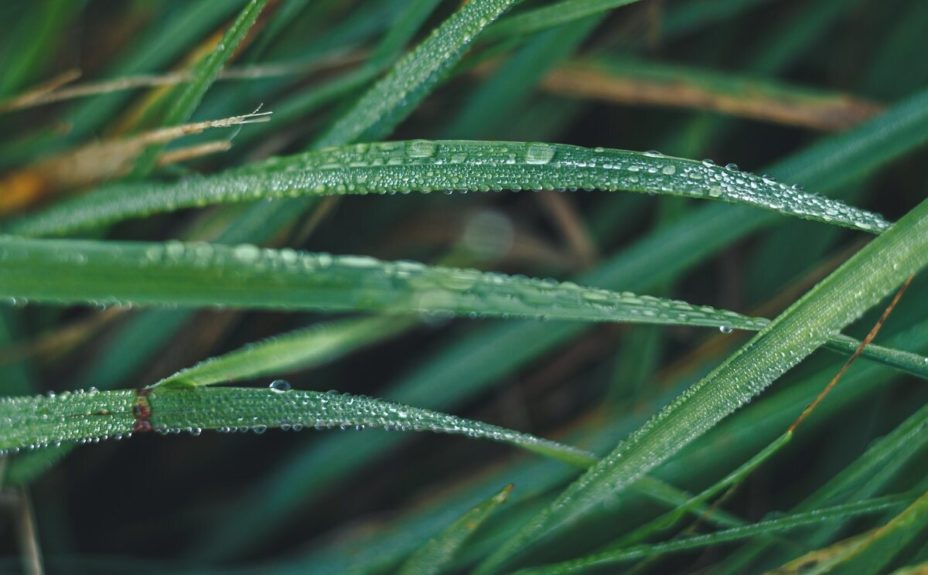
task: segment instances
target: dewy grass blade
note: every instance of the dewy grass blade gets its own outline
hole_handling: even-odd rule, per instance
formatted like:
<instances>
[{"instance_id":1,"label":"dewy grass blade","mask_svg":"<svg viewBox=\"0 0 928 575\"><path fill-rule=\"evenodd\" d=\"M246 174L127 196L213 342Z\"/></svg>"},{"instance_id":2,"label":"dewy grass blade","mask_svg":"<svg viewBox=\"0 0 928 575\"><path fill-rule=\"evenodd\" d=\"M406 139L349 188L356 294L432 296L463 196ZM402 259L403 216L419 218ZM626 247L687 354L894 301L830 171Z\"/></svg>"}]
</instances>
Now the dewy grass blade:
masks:
<instances>
[{"instance_id":1,"label":"dewy grass blade","mask_svg":"<svg viewBox=\"0 0 928 575\"><path fill-rule=\"evenodd\" d=\"M185 208L222 203L305 197L447 191L576 190L629 191L721 200L869 232L884 231L890 224L878 215L762 177L706 162L664 156L657 153L536 143L415 140L331 148L288 157L282 157L210 177L189 178L172 184L142 183L117 184L67 202L61 202L43 212L8 224L5 232L29 236L56 235L110 224L127 219Z\"/></svg>"},{"instance_id":2,"label":"dewy grass blade","mask_svg":"<svg viewBox=\"0 0 928 575\"><path fill-rule=\"evenodd\" d=\"M340 118L316 143L320 147L340 144L348 142L379 139L390 133L405 117L409 115L454 66L480 33L518 0L472 0L461 7L454 16L432 31L430 36L400 60L387 75L361 97L347 114Z\"/></svg>"},{"instance_id":3,"label":"dewy grass blade","mask_svg":"<svg viewBox=\"0 0 928 575\"><path fill-rule=\"evenodd\" d=\"M399 575L436 575L446 572L451 566L457 552L493 512L508 499L514 486L508 485L498 493L470 510L440 533L431 539L407 560L399 570Z\"/></svg>"},{"instance_id":4,"label":"dewy grass blade","mask_svg":"<svg viewBox=\"0 0 928 575\"><path fill-rule=\"evenodd\" d=\"M518 277L473 270L429 266L409 261L383 262L370 257L301 253L290 249L272 250L245 244L237 246L173 242L163 244L31 239L0 235L0 297L26 301L66 304L82 303L305 310L353 311L377 311L394 314L419 313L591 321L610 321L755 330L768 326L769 320L679 301L580 286L574 283ZM864 355L924 377L928 376L928 364L917 354L868 345ZM841 335L829 338L828 346L843 353L853 353L859 342Z\"/></svg>"},{"instance_id":5,"label":"dewy grass blade","mask_svg":"<svg viewBox=\"0 0 928 575\"><path fill-rule=\"evenodd\" d=\"M441 349L384 392L392 399L447 410L486 391L490 386L576 337L585 326L573 323L547 324L509 321L475 329ZM776 218L770 213L712 203L697 209L665 229L653 231L582 278L581 284L643 291L687 271L728 245L771 224ZM777 179L806 186L822 193L833 192L849 182L858 181L928 141L928 90L924 90L891 107L886 113L849 132L825 139L766 169ZM315 475L311 481L298 482L333 455L350 448L360 453L363 446L349 445L350 436L341 435L324 440L315 448L278 469L249 496L246 514L261 518L260 527L239 530L233 522L209 544L210 552L228 548L229 539L239 546L269 537L269 523L280 522L299 504L319 496L377 456L397 447L398 441L388 441L325 475ZM262 494L289 487L292 494L287 504L268 508ZM431 393L435 380L443 381L444 395Z\"/></svg>"},{"instance_id":6,"label":"dewy grass blade","mask_svg":"<svg viewBox=\"0 0 928 575\"><path fill-rule=\"evenodd\" d=\"M579 449L476 421L365 397L338 393L290 390L288 385L273 385L268 389L240 388L198 388L180 389L164 387L134 390L74 392L48 396L19 397L0 399L0 418L10 423L0 430L0 452L15 452L21 449L44 447L63 442L94 442L109 438L122 438L134 432L154 431L167 434L185 432L197 434L206 429L262 432L268 428L299 429L310 426L319 429L373 428L401 431L429 431L486 439L506 443L583 468L595 462L595 456Z\"/></svg>"},{"instance_id":7,"label":"dewy grass blade","mask_svg":"<svg viewBox=\"0 0 928 575\"><path fill-rule=\"evenodd\" d=\"M564 491L549 507L532 519L477 571L481 573L495 572L528 546L555 529L581 517L592 508L612 500L637 478L667 459L755 396L904 281L928 264L928 201L923 201L889 230L870 243L793 305L720 366L675 400Z\"/></svg>"}]
</instances>

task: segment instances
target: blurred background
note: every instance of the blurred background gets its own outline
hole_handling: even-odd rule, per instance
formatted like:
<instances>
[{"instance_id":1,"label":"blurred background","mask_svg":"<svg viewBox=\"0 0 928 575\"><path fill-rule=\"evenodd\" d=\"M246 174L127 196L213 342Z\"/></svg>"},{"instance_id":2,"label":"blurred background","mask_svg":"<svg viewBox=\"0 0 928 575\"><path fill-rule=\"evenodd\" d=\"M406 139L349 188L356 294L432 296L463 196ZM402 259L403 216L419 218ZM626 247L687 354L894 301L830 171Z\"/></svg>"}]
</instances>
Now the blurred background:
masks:
<instances>
[{"instance_id":1,"label":"blurred background","mask_svg":"<svg viewBox=\"0 0 928 575\"><path fill-rule=\"evenodd\" d=\"M491 35L477 43L450 76L390 138L535 140L639 150L714 161L758 173L814 142L852 129L928 85L924 51L928 4L920 0L863 1L829 0L647 0L530 35ZM332 560L402 548L401 540L446 523L468 505L511 481L521 498L472 545L478 555L570 479L572 470L497 445L455 437L363 431L271 432L262 435L142 436L77 448L36 478L30 488L42 551L52 572L130 572L252 568L258 564L304 572L343 572ZM748 236L692 243L693 265L665 274L659 232L706 206L698 201L630 194L552 192L328 198L266 243L315 251L412 260L595 283L619 257L641 259L615 284L645 293L772 318L867 241L860 233L782 217ZM499 321L429 316L409 328L313 370L284 374L295 388L340 391L387 397L581 445L604 453L654 411L729 355L746 336L696 328L602 325L515 332ZM145 133L159 126L169 92L199 56L210 50L245 2L185 1L42 0L0 4L0 217L16 216L122 175L120 152L74 155L94 144ZM421 24L396 46L383 41L412 11L410 0L273 0L194 116L194 122L272 111L271 122L208 130L174 140L160 160L156 178L211 172L305 149L400 56L459 7L456 1L418 2ZM145 312L80 307L6 306L0 317L0 392L9 395L83 388L139 388L203 359L272 335L333 318L332 314L168 310ZM845 389L778 460L751 476L725 507L748 520L794 505L926 401L928 389L895 372L857 365ZM820 351L788 374L772 390L660 469L657 475L687 490L704 487L766 444L798 414L789 392L820 389L840 364L838 356ZM834 195L895 220L926 196L928 158L922 149L895 161L872 177L843 183ZM212 239L242 206L186 211L129 222L106 232L106 237L128 240ZM912 327L925 313L924 278L917 279L884 328L887 339ZM17 503L9 496L0 513L1 567L18 570ZM712 570L718 551L652 565L655 572ZM587 550L615 536L605 528L602 541L585 532L550 555ZM622 509L622 518L653 516L654 504L638 501ZM897 478L902 489L926 471L923 457ZM883 308L864 316L849 333L861 338ZM388 560L368 563L365 572L391 572ZM616 514L597 519L614 528Z\"/></svg>"}]
</instances>

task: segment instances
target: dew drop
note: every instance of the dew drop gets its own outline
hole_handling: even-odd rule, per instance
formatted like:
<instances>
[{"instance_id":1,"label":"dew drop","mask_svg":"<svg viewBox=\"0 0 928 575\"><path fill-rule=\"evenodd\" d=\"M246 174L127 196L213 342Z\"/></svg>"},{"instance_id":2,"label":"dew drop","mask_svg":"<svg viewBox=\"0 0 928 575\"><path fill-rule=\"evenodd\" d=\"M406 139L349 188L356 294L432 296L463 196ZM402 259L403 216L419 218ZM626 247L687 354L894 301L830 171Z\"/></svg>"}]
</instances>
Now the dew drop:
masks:
<instances>
[{"instance_id":1,"label":"dew drop","mask_svg":"<svg viewBox=\"0 0 928 575\"><path fill-rule=\"evenodd\" d=\"M719 326L719 331L723 334L729 334L733 332L733 328L731 326L725 325L721 325L723 326Z\"/></svg>"},{"instance_id":2,"label":"dew drop","mask_svg":"<svg viewBox=\"0 0 928 575\"><path fill-rule=\"evenodd\" d=\"M248 244L242 244L235 247L233 251L235 257L240 261L244 263L252 262L258 259L260 255L260 248L254 245Z\"/></svg>"},{"instance_id":3,"label":"dew drop","mask_svg":"<svg viewBox=\"0 0 928 575\"><path fill-rule=\"evenodd\" d=\"M291 384L285 380L279 379L270 383L269 387L273 393L285 393L291 389Z\"/></svg>"},{"instance_id":4,"label":"dew drop","mask_svg":"<svg viewBox=\"0 0 928 575\"><path fill-rule=\"evenodd\" d=\"M536 165L541 165L549 163L553 158L555 154L555 151L553 147L547 144L541 143L531 143L526 147L525 159L526 163Z\"/></svg>"},{"instance_id":5,"label":"dew drop","mask_svg":"<svg viewBox=\"0 0 928 575\"><path fill-rule=\"evenodd\" d=\"M425 140L415 140L408 143L406 152L409 157L416 158L425 158L433 156L436 151L436 146L433 142Z\"/></svg>"},{"instance_id":6,"label":"dew drop","mask_svg":"<svg viewBox=\"0 0 928 575\"><path fill-rule=\"evenodd\" d=\"M671 165L667 165L662 168L661 172L666 175L673 175L676 171L676 170L675 166Z\"/></svg>"}]
</instances>

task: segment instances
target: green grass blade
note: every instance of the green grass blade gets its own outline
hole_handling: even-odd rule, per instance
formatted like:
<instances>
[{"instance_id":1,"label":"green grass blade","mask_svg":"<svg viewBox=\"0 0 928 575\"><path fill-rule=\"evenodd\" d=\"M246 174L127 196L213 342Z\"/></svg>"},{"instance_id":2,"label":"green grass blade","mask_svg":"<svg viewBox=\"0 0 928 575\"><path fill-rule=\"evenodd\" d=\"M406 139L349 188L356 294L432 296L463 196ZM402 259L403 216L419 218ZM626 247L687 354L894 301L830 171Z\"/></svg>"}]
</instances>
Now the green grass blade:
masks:
<instances>
[{"instance_id":1,"label":"green grass blade","mask_svg":"<svg viewBox=\"0 0 928 575\"><path fill-rule=\"evenodd\" d=\"M443 131L449 138L464 139L491 139L502 131L511 129L510 119L518 116L537 87L538 82L561 60L573 53L590 34L600 22L600 18L592 18L572 25L541 33L532 38L509 58L481 85L469 96L468 100Z\"/></svg>"},{"instance_id":2,"label":"green grass blade","mask_svg":"<svg viewBox=\"0 0 928 575\"><path fill-rule=\"evenodd\" d=\"M560 495L545 511L533 519L503 548L486 561L479 572L493 572L526 546L553 529L583 515L593 507L612 498L635 479L665 460L748 401L825 342L829 336L851 322L928 263L928 201L924 201L889 230L869 244L799 300L720 366L658 414Z\"/></svg>"},{"instance_id":3,"label":"green grass blade","mask_svg":"<svg viewBox=\"0 0 928 575\"><path fill-rule=\"evenodd\" d=\"M326 392L286 390L276 387L268 389L238 388L178 388L161 387L140 390L98 391L64 393L53 396L14 397L0 400L0 416L10 423L0 433L0 451L10 452L28 448L45 447L63 442L96 442L103 439L125 437L135 431L154 431L167 434L187 431L197 434L206 429L225 431L252 431L260 433L269 428L298 429L311 426L320 429L355 427L407 431L427 430L438 433L455 434L507 443L579 467L587 467L597 459L590 453L554 442L491 425L430 411L359 396Z\"/></svg>"},{"instance_id":4,"label":"green grass blade","mask_svg":"<svg viewBox=\"0 0 928 575\"><path fill-rule=\"evenodd\" d=\"M389 134L428 94L436 86L470 46L478 35L493 21L514 4L518 0L472 0L459 9L455 14L432 32L430 36L400 60L388 74L360 98L348 113L337 121L317 142L318 147L337 145L353 141L374 140Z\"/></svg>"},{"instance_id":5,"label":"green grass blade","mask_svg":"<svg viewBox=\"0 0 928 575\"><path fill-rule=\"evenodd\" d=\"M48 0L32 4L24 15L21 14L15 26L10 26L6 32L5 50L0 55L0 66L3 70L0 80L0 96L7 97L25 88L28 83L40 80L36 75L40 71L45 72L71 19L83 9L84 1Z\"/></svg>"},{"instance_id":6,"label":"green grass blade","mask_svg":"<svg viewBox=\"0 0 928 575\"><path fill-rule=\"evenodd\" d=\"M901 551L928 527L928 492L926 492L891 521L863 539L852 554L833 571L836 575L875 575L883 572L896 555Z\"/></svg>"},{"instance_id":7,"label":"green grass blade","mask_svg":"<svg viewBox=\"0 0 928 575\"><path fill-rule=\"evenodd\" d=\"M274 375L332 361L368 344L381 340L387 336L405 329L411 321L395 318L362 318L320 324L264 340L226 354L208 359L192 367L180 371L158 382L155 386L202 386L270 375Z\"/></svg>"},{"instance_id":8,"label":"green grass blade","mask_svg":"<svg viewBox=\"0 0 928 575\"><path fill-rule=\"evenodd\" d=\"M625 547L632 543L643 541L655 534L670 529L685 517L699 508L724 490L742 481L792 440L792 432L787 432L779 437L736 469L698 494L674 509L646 524L618 540L610 549L616 549Z\"/></svg>"},{"instance_id":9,"label":"green grass blade","mask_svg":"<svg viewBox=\"0 0 928 575\"><path fill-rule=\"evenodd\" d=\"M407 560L398 571L399 575L433 575L445 572L451 565L457 552L473 534L508 498L513 486L509 485L493 496L470 510L435 537L431 539Z\"/></svg>"},{"instance_id":10,"label":"green grass blade","mask_svg":"<svg viewBox=\"0 0 928 575\"><path fill-rule=\"evenodd\" d=\"M573 323L504 322L473 331L441 349L384 392L392 400L446 410L487 390L490 386L580 334L585 325ZM581 278L580 283L620 289L643 290L681 275L729 245L775 221L771 213L715 204L696 209L674 224L647 235ZM928 89L890 108L885 114L847 133L829 137L770 167L767 171L777 179L813 188L822 193L838 190L842 185L862 179L928 141ZM253 496L246 514L262 517L263 536L267 537L268 525L290 511L297 503L318 496L320 492L400 442L384 440L379 446L361 445L345 446L346 436L330 438L315 449L281 467ZM336 467L330 467L332 472L294 489L302 477L346 449L354 449L358 456ZM267 508L261 494L290 486L292 494L286 504ZM237 543L256 538L255 530L238 531ZM443 381L445 393L439 396L432 392L434 381ZM225 544L214 540L213 551Z\"/></svg>"},{"instance_id":11,"label":"green grass blade","mask_svg":"<svg viewBox=\"0 0 928 575\"><path fill-rule=\"evenodd\" d=\"M612 321L757 330L768 324L768 320L678 301L578 286L573 284L461 269L427 266L411 262L383 262L366 257L300 253L290 250L269 250L246 244L235 246L173 242L162 244L30 239L0 236L0 297L51 303L104 303L142 305L219 306L259 309L378 311L393 313L432 313L592 321ZM878 361L928 377L925 359L916 354L869 345L866 353ZM289 365L301 351L298 342L269 342L267 352L254 349L246 356L227 359L240 368L253 361L249 354L265 354L266 358L289 347L291 358L279 357L280 365ZM853 353L857 342L849 337L834 337L829 345L845 353ZM60 281L48 282L47 277L61 277ZM203 365L206 373L218 367ZM249 377L247 368L239 377Z\"/></svg>"},{"instance_id":12,"label":"green grass blade","mask_svg":"<svg viewBox=\"0 0 928 575\"><path fill-rule=\"evenodd\" d=\"M452 313L561 319L702 325L711 327L758 328L764 323L732 312L678 302L563 283L470 270L427 266L413 262L384 262L368 257L300 253L292 250L268 250L245 244L234 247L208 244L102 242L86 240L41 240L0 236L0 297L52 303L93 303L194 306L227 306L257 309L312 309ZM60 281L48 282L48 277L58 277Z\"/></svg>"},{"instance_id":13,"label":"green grass blade","mask_svg":"<svg viewBox=\"0 0 928 575\"><path fill-rule=\"evenodd\" d=\"M491 39L527 34L544 30L561 25L637 2L639 0L563 0L552 4L509 16L491 27L486 34L486 38Z\"/></svg>"},{"instance_id":14,"label":"green grass blade","mask_svg":"<svg viewBox=\"0 0 928 575\"><path fill-rule=\"evenodd\" d=\"M332 148L269 161L211 177L186 179L173 184L141 183L117 184L7 225L6 232L22 235L56 235L111 224L125 219L209 204L295 197L447 191L560 190L594 190L657 193L743 204L798 217L873 232L885 230L889 225L882 217L763 177L704 162L665 156L656 153L535 143L518 143L416 140Z\"/></svg>"},{"instance_id":15,"label":"green grass blade","mask_svg":"<svg viewBox=\"0 0 928 575\"><path fill-rule=\"evenodd\" d=\"M268 0L250 0L223 35L215 49L205 56L194 68L191 73L192 78L190 82L179 89L179 93L171 105L162 121L162 125L167 126L179 125L188 121L199 105L207 91L216 79L225 64L232 56L267 4ZM160 145L149 147L136 161L135 172L136 177L144 177L155 167L158 155L165 146Z\"/></svg>"},{"instance_id":16,"label":"green grass blade","mask_svg":"<svg viewBox=\"0 0 928 575\"><path fill-rule=\"evenodd\" d=\"M665 543L637 546L625 549L605 552L579 559L543 567L524 569L517 572L521 575L560 575L585 572L593 567L611 565L639 559L658 557L666 554L686 551L741 541L775 532L792 530L803 527L872 514L896 508L910 500L909 495L884 497L815 510L810 512L798 513L779 518L709 534L683 538Z\"/></svg>"},{"instance_id":17,"label":"green grass blade","mask_svg":"<svg viewBox=\"0 0 928 575\"><path fill-rule=\"evenodd\" d=\"M122 47L115 57L115 63L108 69L107 76L112 78L126 75L154 73L180 58L184 52L244 5L242 0L218 3L211 0L195 0L173 6L134 42ZM117 115L120 106L130 98L130 92L116 92L80 102L70 115L74 126L71 136L76 140L87 136ZM170 30L170 34L165 34L165 30Z\"/></svg>"}]
</instances>

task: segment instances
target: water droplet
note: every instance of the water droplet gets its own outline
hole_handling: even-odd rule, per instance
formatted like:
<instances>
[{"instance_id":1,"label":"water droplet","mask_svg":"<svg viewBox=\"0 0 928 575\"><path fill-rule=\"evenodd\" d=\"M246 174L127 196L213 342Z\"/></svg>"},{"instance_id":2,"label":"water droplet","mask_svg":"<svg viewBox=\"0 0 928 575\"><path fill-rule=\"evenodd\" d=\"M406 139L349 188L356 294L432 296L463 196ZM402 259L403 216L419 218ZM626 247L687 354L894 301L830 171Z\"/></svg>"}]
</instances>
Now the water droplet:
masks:
<instances>
[{"instance_id":1,"label":"water droplet","mask_svg":"<svg viewBox=\"0 0 928 575\"><path fill-rule=\"evenodd\" d=\"M260 248L254 245L248 244L243 244L235 247L233 251L235 257L240 261L246 263L255 261L260 255Z\"/></svg>"},{"instance_id":2,"label":"water droplet","mask_svg":"<svg viewBox=\"0 0 928 575\"><path fill-rule=\"evenodd\" d=\"M423 140L415 140L408 143L407 148L407 156L414 158L425 158L430 157L436 153L436 146L434 142Z\"/></svg>"},{"instance_id":3,"label":"water droplet","mask_svg":"<svg viewBox=\"0 0 928 575\"><path fill-rule=\"evenodd\" d=\"M555 149L550 145L542 143L531 143L526 147L525 159L526 163L536 165L541 165L549 163L553 158L555 154Z\"/></svg>"},{"instance_id":4,"label":"water droplet","mask_svg":"<svg viewBox=\"0 0 928 575\"><path fill-rule=\"evenodd\" d=\"M675 166L671 165L667 165L662 168L661 172L666 175L673 175L676 171L676 170Z\"/></svg>"},{"instance_id":5,"label":"water droplet","mask_svg":"<svg viewBox=\"0 0 928 575\"><path fill-rule=\"evenodd\" d=\"M270 383L269 387L273 393L283 393L291 389L291 384L285 380L279 379Z\"/></svg>"},{"instance_id":6,"label":"water droplet","mask_svg":"<svg viewBox=\"0 0 928 575\"><path fill-rule=\"evenodd\" d=\"M729 334L733 332L733 328L731 326L725 325L721 325L723 326L719 326L719 331L723 334Z\"/></svg>"}]
</instances>

